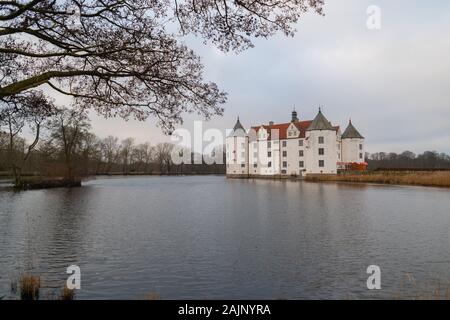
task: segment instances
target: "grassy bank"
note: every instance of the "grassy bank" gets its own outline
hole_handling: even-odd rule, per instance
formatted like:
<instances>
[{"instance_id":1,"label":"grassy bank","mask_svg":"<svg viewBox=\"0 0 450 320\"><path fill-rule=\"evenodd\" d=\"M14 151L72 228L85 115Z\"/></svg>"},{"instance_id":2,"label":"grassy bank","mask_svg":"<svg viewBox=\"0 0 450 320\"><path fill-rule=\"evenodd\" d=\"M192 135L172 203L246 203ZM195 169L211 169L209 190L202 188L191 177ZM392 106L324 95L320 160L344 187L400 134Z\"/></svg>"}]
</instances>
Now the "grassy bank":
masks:
<instances>
[{"instance_id":1,"label":"grassy bank","mask_svg":"<svg viewBox=\"0 0 450 320\"><path fill-rule=\"evenodd\" d=\"M316 182L325 181L349 182L374 183L408 185L443 187L450 187L450 171L416 171L412 172L404 171L377 171L375 172L353 173L343 173L336 175L310 175L304 178L307 181L312 181Z\"/></svg>"},{"instance_id":2,"label":"grassy bank","mask_svg":"<svg viewBox=\"0 0 450 320\"><path fill-rule=\"evenodd\" d=\"M53 178L31 177L27 178L23 178L19 183L14 185L14 189L19 190L47 189L51 188L72 187L81 187L81 179L69 180L62 178Z\"/></svg>"}]
</instances>

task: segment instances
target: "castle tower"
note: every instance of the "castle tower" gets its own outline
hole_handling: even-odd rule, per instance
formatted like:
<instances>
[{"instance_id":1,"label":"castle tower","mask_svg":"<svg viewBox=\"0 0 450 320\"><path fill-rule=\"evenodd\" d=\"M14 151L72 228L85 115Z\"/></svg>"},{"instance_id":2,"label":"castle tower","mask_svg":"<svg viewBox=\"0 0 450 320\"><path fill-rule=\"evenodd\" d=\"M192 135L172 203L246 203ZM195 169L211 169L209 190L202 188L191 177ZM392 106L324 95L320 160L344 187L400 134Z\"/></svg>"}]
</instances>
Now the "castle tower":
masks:
<instances>
[{"instance_id":1,"label":"castle tower","mask_svg":"<svg viewBox=\"0 0 450 320\"><path fill-rule=\"evenodd\" d=\"M249 172L248 153L248 136L238 117L235 125L231 133L226 139L226 172L228 176L237 176L247 177Z\"/></svg>"},{"instance_id":2,"label":"castle tower","mask_svg":"<svg viewBox=\"0 0 450 320\"><path fill-rule=\"evenodd\" d=\"M353 125L351 119L350 119L347 127L342 135L342 161L348 163L361 163L365 162L364 156L365 152L364 143L364 138Z\"/></svg>"},{"instance_id":3,"label":"castle tower","mask_svg":"<svg viewBox=\"0 0 450 320\"><path fill-rule=\"evenodd\" d=\"M293 111L292 110L292 115L291 122L297 122L299 121L298 117L297 112L295 109L295 107Z\"/></svg>"},{"instance_id":4,"label":"castle tower","mask_svg":"<svg viewBox=\"0 0 450 320\"><path fill-rule=\"evenodd\" d=\"M337 135L337 131L323 114L320 107L318 113L314 119L306 130L307 149L306 156L306 160L308 164L307 170L307 174L337 174L337 163L336 159L337 149L336 143Z\"/></svg>"}]
</instances>

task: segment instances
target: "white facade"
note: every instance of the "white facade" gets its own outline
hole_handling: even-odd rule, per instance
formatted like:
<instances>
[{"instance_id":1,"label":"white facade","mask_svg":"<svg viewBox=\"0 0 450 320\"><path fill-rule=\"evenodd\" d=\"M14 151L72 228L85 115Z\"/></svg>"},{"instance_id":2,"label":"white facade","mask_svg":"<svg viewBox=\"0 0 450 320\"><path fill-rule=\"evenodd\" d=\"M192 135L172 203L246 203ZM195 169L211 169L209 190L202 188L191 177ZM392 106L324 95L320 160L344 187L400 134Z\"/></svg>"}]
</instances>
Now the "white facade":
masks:
<instances>
[{"instance_id":1,"label":"white facade","mask_svg":"<svg viewBox=\"0 0 450 320\"><path fill-rule=\"evenodd\" d=\"M348 139L344 139L342 142L342 153L343 161L345 162L349 162L351 163L356 162L356 163L365 161L364 160L364 156L365 152L364 147L364 139L356 138L352 138Z\"/></svg>"},{"instance_id":2,"label":"white facade","mask_svg":"<svg viewBox=\"0 0 450 320\"><path fill-rule=\"evenodd\" d=\"M352 164L364 164L364 139L350 122L348 127L342 135L339 126L333 126L320 111L314 120L300 121L297 117L297 113L293 111L291 122L279 124L271 124L254 127L247 131L243 127L238 119L232 133L226 138L226 169L227 175L232 177L287 176L303 176L309 174L336 174L338 170L348 168Z\"/></svg>"},{"instance_id":3,"label":"white facade","mask_svg":"<svg viewBox=\"0 0 450 320\"><path fill-rule=\"evenodd\" d=\"M306 173L318 173L337 174L337 169L338 158L337 155L337 143L339 143L338 135L336 130L315 130L306 132L307 148L307 156L306 160L307 164Z\"/></svg>"},{"instance_id":4,"label":"white facade","mask_svg":"<svg viewBox=\"0 0 450 320\"><path fill-rule=\"evenodd\" d=\"M248 154L249 156L248 147L248 136L234 136L227 138L227 153L226 157L227 165L227 172L230 172L230 174L243 175L248 175L249 171L249 163Z\"/></svg>"}]
</instances>

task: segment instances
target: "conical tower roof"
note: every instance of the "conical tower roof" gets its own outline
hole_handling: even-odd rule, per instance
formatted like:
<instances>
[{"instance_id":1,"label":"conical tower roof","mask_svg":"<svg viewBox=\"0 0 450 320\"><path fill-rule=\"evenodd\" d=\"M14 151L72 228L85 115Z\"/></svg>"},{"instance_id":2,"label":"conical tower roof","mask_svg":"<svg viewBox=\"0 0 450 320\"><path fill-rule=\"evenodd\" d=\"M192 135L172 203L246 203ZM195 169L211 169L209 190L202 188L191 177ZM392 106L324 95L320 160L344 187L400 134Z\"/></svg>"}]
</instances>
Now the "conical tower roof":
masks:
<instances>
[{"instance_id":1,"label":"conical tower roof","mask_svg":"<svg viewBox=\"0 0 450 320\"><path fill-rule=\"evenodd\" d=\"M320 108L319 107L319 112L310 125L307 129L306 131L319 130L334 130L333 126L331 124L325 117L322 113Z\"/></svg>"},{"instance_id":2,"label":"conical tower roof","mask_svg":"<svg viewBox=\"0 0 450 320\"><path fill-rule=\"evenodd\" d=\"M343 134L342 135L342 139L349 139L353 138L364 139L364 138L353 125L351 121L352 120L350 120L348 125Z\"/></svg>"},{"instance_id":3,"label":"conical tower roof","mask_svg":"<svg viewBox=\"0 0 450 320\"><path fill-rule=\"evenodd\" d=\"M235 125L232 132L231 132L230 136L245 136L246 134L245 130L240 121L238 117Z\"/></svg>"}]
</instances>

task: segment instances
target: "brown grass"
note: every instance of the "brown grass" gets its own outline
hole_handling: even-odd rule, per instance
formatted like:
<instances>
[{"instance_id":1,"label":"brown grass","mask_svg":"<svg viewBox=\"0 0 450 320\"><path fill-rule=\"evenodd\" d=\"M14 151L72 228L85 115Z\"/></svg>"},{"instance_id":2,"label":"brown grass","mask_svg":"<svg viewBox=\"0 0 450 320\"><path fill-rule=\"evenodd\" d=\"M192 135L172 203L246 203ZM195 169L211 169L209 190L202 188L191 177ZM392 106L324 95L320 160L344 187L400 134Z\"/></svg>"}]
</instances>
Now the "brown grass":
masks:
<instances>
[{"instance_id":1,"label":"brown grass","mask_svg":"<svg viewBox=\"0 0 450 320\"><path fill-rule=\"evenodd\" d=\"M429 171L417 172L386 171L382 172L349 173L344 173L336 175L307 175L304 180L317 182L320 181L331 181L354 182L377 183L389 184L410 185L445 187L450 187L450 172L446 171Z\"/></svg>"},{"instance_id":2,"label":"brown grass","mask_svg":"<svg viewBox=\"0 0 450 320\"><path fill-rule=\"evenodd\" d=\"M21 300L38 300L39 298L39 293L41 284L40 277L31 275L23 275L20 281L20 294Z\"/></svg>"},{"instance_id":3,"label":"brown grass","mask_svg":"<svg viewBox=\"0 0 450 320\"><path fill-rule=\"evenodd\" d=\"M450 300L450 279L447 281L435 280L426 284L424 288L418 287L415 280L413 275L408 275L408 280L401 286L408 286L408 291L403 288L402 293L397 293L393 295L392 299L403 300Z\"/></svg>"},{"instance_id":4,"label":"brown grass","mask_svg":"<svg viewBox=\"0 0 450 320\"><path fill-rule=\"evenodd\" d=\"M74 300L75 296L75 291L74 289L70 289L66 286L63 286L65 287L61 290L60 299L63 300Z\"/></svg>"},{"instance_id":5,"label":"brown grass","mask_svg":"<svg viewBox=\"0 0 450 320\"><path fill-rule=\"evenodd\" d=\"M159 294L154 292L151 292L147 293L144 297L145 300L160 300L161 298Z\"/></svg>"}]
</instances>

